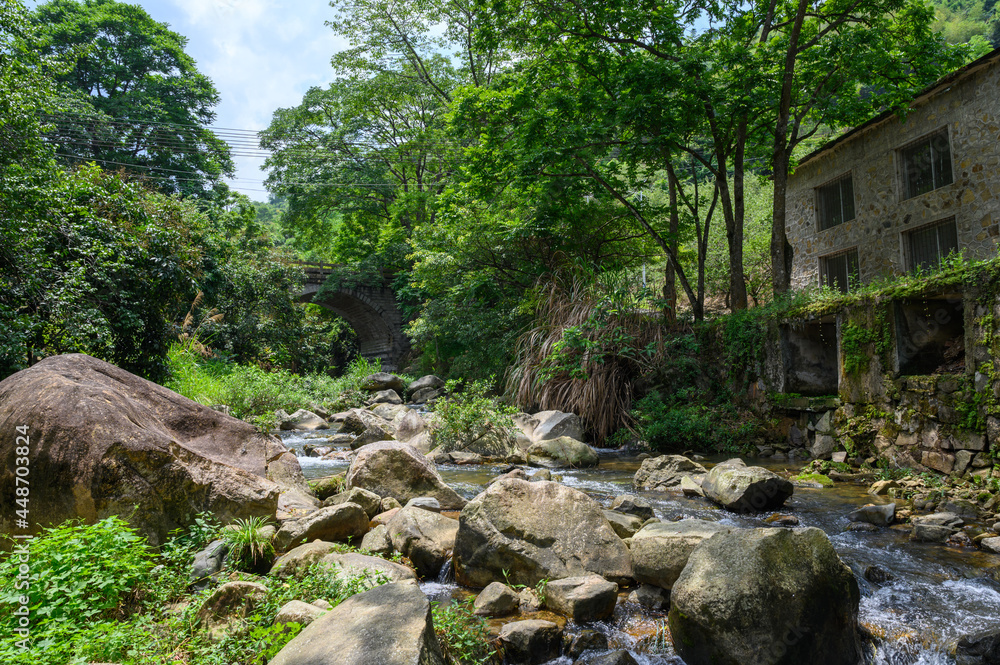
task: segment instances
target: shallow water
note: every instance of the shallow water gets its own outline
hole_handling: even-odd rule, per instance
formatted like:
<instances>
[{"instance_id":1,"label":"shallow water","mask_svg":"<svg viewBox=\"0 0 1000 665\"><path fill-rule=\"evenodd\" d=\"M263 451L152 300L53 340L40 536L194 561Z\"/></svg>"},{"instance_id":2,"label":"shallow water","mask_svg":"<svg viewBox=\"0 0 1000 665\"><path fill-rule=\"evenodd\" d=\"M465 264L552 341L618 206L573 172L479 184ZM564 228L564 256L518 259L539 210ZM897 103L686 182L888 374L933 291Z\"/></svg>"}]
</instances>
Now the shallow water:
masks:
<instances>
[{"instance_id":1,"label":"shallow water","mask_svg":"<svg viewBox=\"0 0 1000 665\"><path fill-rule=\"evenodd\" d=\"M781 512L797 516L801 525L824 529L841 558L853 569L861 587L860 621L874 634L881 637L871 665L953 665L955 659L946 655L949 643L962 636L1000 623L1000 557L975 550L909 542L907 531L884 529L874 533L846 532L846 514L856 507L880 500L867 494L867 484L839 483L827 489L798 488ZM694 517L745 528L763 526L768 513L746 516L725 512L706 500L633 489L632 479L641 461L613 450L599 450L601 465L594 469L559 470L563 484L583 491L605 506L615 496L628 492L646 497L660 520L670 521L683 517ZM620 603L612 618L593 627L607 634L612 648L628 649L641 665L683 664L669 649L660 656L633 650L641 638L652 635L665 617L629 603ZM509 465L458 466L444 465L437 467L443 478L462 496L470 500ZM306 478L315 478L347 470L350 461L299 457ZM442 578L420 585L433 601L472 597L471 593ZM281 432L285 444L301 455L302 444L329 445L317 433ZM879 565L896 579L879 589L866 581L862 573L870 565ZM796 474L804 463L744 458L747 463ZM561 657L548 665L571 665L571 660ZM708 467L726 458L720 457L702 461ZM570 622L568 630L578 629Z\"/></svg>"}]
</instances>

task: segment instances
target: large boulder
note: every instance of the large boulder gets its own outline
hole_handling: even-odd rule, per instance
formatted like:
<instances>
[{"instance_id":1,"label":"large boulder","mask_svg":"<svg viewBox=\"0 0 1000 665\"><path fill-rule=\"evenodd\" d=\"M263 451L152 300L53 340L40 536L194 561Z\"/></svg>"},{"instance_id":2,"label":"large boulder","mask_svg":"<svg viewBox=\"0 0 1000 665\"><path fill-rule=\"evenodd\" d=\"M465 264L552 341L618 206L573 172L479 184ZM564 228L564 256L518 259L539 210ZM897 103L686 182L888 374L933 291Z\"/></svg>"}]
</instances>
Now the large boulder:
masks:
<instances>
[{"instance_id":1,"label":"large boulder","mask_svg":"<svg viewBox=\"0 0 1000 665\"><path fill-rule=\"evenodd\" d=\"M532 415L524 414L519 417L515 418L515 422L528 441L532 443L540 441L559 438L566 436L580 441L584 438L581 418L573 413L557 411L543 411Z\"/></svg>"},{"instance_id":2,"label":"large boulder","mask_svg":"<svg viewBox=\"0 0 1000 665\"><path fill-rule=\"evenodd\" d=\"M274 538L274 547L279 551L286 551L290 546L317 539L325 541L341 541L360 540L369 531L369 518L362 507L353 503L343 503L323 508L298 520L289 520L283 523Z\"/></svg>"},{"instance_id":3,"label":"large boulder","mask_svg":"<svg viewBox=\"0 0 1000 665\"><path fill-rule=\"evenodd\" d=\"M388 390L393 390L398 392L402 392L405 386L403 379L397 375L384 372L380 372L370 375L363 379L360 386L363 391L376 392Z\"/></svg>"},{"instance_id":4,"label":"large boulder","mask_svg":"<svg viewBox=\"0 0 1000 665\"><path fill-rule=\"evenodd\" d=\"M635 486L640 489L663 491L680 491L681 480L684 476L701 477L708 473L704 466L681 455L663 455L658 457L645 459L636 473L633 481Z\"/></svg>"},{"instance_id":5,"label":"large boulder","mask_svg":"<svg viewBox=\"0 0 1000 665\"><path fill-rule=\"evenodd\" d=\"M351 443L351 449L357 449L368 444L380 441L393 440L395 430L391 422L368 410L362 409L351 409L344 418L339 432L354 435L354 439Z\"/></svg>"},{"instance_id":6,"label":"large boulder","mask_svg":"<svg viewBox=\"0 0 1000 665\"><path fill-rule=\"evenodd\" d=\"M859 587L849 567L840 560L824 532L817 528L791 529L740 529L718 534L697 545L672 589L669 625L676 651L688 665L779 665L809 663L813 665L858 665L862 655L857 620L860 597Z\"/></svg>"},{"instance_id":7,"label":"large boulder","mask_svg":"<svg viewBox=\"0 0 1000 665\"><path fill-rule=\"evenodd\" d=\"M726 509L734 512L745 513L779 509L793 493L793 486L791 482L762 467L748 467L741 459L735 458L714 466L701 483L701 487L706 497Z\"/></svg>"},{"instance_id":8,"label":"large boulder","mask_svg":"<svg viewBox=\"0 0 1000 665\"><path fill-rule=\"evenodd\" d=\"M397 425L395 435L396 440L403 442L408 442L415 437L429 429L429 425L425 419L416 410L409 410L402 418Z\"/></svg>"},{"instance_id":9,"label":"large boulder","mask_svg":"<svg viewBox=\"0 0 1000 665\"><path fill-rule=\"evenodd\" d=\"M330 424L315 413L304 409L299 409L286 418L283 418L279 423L280 430L323 430L330 429Z\"/></svg>"},{"instance_id":10,"label":"large boulder","mask_svg":"<svg viewBox=\"0 0 1000 665\"><path fill-rule=\"evenodd\" d=\"M398 582L376 587L348 599L316 619L292 640L270 661L270 665L445 665L432 623L430 603L415 582Z\"/></svg>"},{"instance_id":11,"label":"large boulder","mask_svg":"<svg viewBox=\"0 0 1000 665\"><path fill-rule=\"evenodd\" d=\"M406 389L406 393L411 395L423 389L438 390L445 388L445 381L434 375L425 375L411 382Z\"/></svg>"},{"instance_id":12,"label":"large boulder","mask_svg":"<svg viewBox=\"0 0 1000 665\"><path fill-rule=\"evenodd\" d=\"M413 498L428 496L437 498L444 510L461 510L466 502L453 490L447 486L432 464L410 445L398 442L384 441L367 445L359 449L346 476L348 488L358 487L369 490L382 497L392 497L404 504Z\"/></svg>"},{"instance_id":13,"label":"large boulder","mask_svg":"<svg viewBox=\"0 0 1000 665\"><path fill-rule=\"evenodd\" d=\"M495 617L509 615L517 612L519 605L519 595L501 582L492 582L477 596L474 602L474 615Z\"/></svg>"},{"instance_id":14,"label":"large boulder","mask_svg":"<svg viewBox=\"0 0 1000 665\"><path fill-rule=\"evenodd\" d=\"M705 540L719 533L731 531L728 527L716 523L698 519L685 519L677 522L649 524L636 533L632 538L630 550L633 562L634 576L637 581L670 590L679 577L695 547Z\"/></svg>"},{"instance_id":15,"label":"large boulder","mask_svg":"<svg viewBox=\"0 0 1000 665\"><path fill-rule=\"evenodd\" d=\"M302 475L297 459L273 436L260 433L249 424L202 405L105 362L79 353L48 358L0 382L0 431L10 433L0 438L0 452L5 460L14 460L16 447L26 447L31 476L31 523L33 531L77 517L90 524L111 515L121 515L156 545L163 544L169 531L192 524L198 512L211 512L221 523L257 516L273 517L281 506L315 506L315 501ZM15 466L11 462L0 468L0 503L15 505ZM0 512L0 532L12 533L14 512ZM29 443L25 446L16 433L21 426Z\"/></svg>"},{"instance_id":16,"label":"large boulder","mask_svg":"<svg viewBox=\"0 0 1000 665\"><path fill-rule=\"evenodd\" d=\"M553 439L547 439L533 443L527 450L529 462L552 468L562 468L566 467L579 468L594 467L599 464L599 458L597 452L588 445L578 440L566 436Z\"/></svg>"},{"instance_id":17,"label":"large boulder","mask_svg":"<svg viewBox=\"0 0 1000 665\"><path fill-rule=\"evenodd\" d=\"M506 623L500 630L499 639L504 648L505 662L511 665L539 665L559 656L562 632L556 623L543 620L523 620Z\"/></svg>"},{"instance_id":18,"label":"large boulder","mask_svg":"<svg viewBox=\"0 0 1000 665\"><path fill-rule=\"evenodd\" d=\"M279 557L272 566L270 575L281 578L288 577L303 577L310 568L328 554L335 551L336 547L335 543L315 540L296 547Z\"/></svg>"},{"instance_id":19,"label":"large boulder","mask_svg":"<svg viewBox=\"0 0 1000 665\"><path fill-rule=\"evenodd\" d=\"M344 503L353 503L362 507L369 518L372 518L381 511L381 503L382 497L365 489L355 487L348 490L329 497L324 500L323 505L325 507L337 505Z\"/></svg>"},{"instance_id":20,"label":"large boulder","mask_svg":"<svg viewBox=\"0 0 1000 665\"><path fill-rule=\"evenodd\" d=\"M410 559L416 567L418 572L425 577L436 577L454 549L455 539L459 526L458 521L418 507L409 505L396 513L386 525L386 528L394 549Z\"/></svg>"},{"instance_id":21,"label":"large boulder","mask_svg":"<svg viewBox=\"0 0 1000 665\"><path fill-rule=\"evenodd\" d=\"M548 481L530 482L514 478L507 478L495 482L469 503L461 513L454 551L456 579L465 586L484 587L491 582L508 578L510 583L532 586L543 579L561 579L594 573L616 583L626 583L633 574L628 550L604 516L601 507L583 492Z\"/></svg>"},{"instance_id":22,"label":"large boulder","mask_svg":"<svg viewBox=\"0 0 1000 665\"><path fill-rule=\"evenodd\" d=\"M550 581L546 586L544 604L547 609L567 617L578 623L597 621L607 618L613 613L617 600L618 586L597 575L582 576Z\"/></svg>"},{"instance_id":23,"label":"large boulder","mask_svg":"<svg viewBox=\"0 0 1000 665\"><path fill-rule=\"evenodd\" d=\"M351 578L362 577L366 579L365 586L371 587L386 582L399 582L417 579L415 572L407 566L381 558L353 552L342 553L338 552L331 552L319 559L319 564L330 566L335 571L336 577L345 581Z\"/></svg>"}]
</instances>

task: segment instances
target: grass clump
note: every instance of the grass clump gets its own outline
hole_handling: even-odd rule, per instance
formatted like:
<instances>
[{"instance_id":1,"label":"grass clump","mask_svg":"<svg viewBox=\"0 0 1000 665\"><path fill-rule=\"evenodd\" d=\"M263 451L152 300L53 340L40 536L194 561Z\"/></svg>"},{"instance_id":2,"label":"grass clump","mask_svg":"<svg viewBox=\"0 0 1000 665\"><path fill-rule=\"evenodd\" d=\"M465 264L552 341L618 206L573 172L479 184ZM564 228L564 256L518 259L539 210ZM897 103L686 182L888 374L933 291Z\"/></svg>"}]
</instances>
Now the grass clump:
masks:
<instances>
[{"instance_id":1,"label":"grass clump","mask_svg":"<svg viewBox=\"0 0 1000 665\"><path fill-rule=\"evenodd\" d=\"M457 602L449 604L432 603L433 622L438 639L445 656L449 661L458 665L484 665L501 662L497 650L490 639L485 620L475 615L472 610L472 600L463 603Z\"/></svg>"},{"instance_id":2,"label":"grass clump","mask_svg":"<svg viewBox=\"0 0 1000 665\"><path fill-rule=\"evenodd\" d=\"M268 524L268 518L256 516L246 519L236 519L224 533L225 540L230 544L230 563L235 569L247 572L266 572L274 561L275 551L271 539L261 531Z\"/></svg>"},{"instance_id":3,"label":"grass clump","mask_svg":"<svg viewBox=\"0 0 1000 665\"><path fill-rule=\"evenodd\" d=\"M361 358L352 361L343 375L336 378L317 373L300 375L282 369L270 371L254 365L237 365L215 356L205 357L178 343L170 348L168 355L170 378L164 386L206 406L228 405L234 416L256 424L262 429L269 429L274 427L274 414L278 409L290 412L317 404L329 410L338 411L363 405L369 395L360 388L364 378L381 370L378 361Z\"/></svg>"},{"instance_id":4,"label":"grass clump","mask_svg":"<svg viewBox=\"0 0 1000 665\"><path fill-rule=\"evenodd\" d=\"M292 599L311 601L322 598L334 605L355 594L388 581L384 575L343 576L327 565L313 565L301 578L285 580L249 575L240 577L258 582L269 588L265 598L248 617L233 621L223 638L215 642L200 625L197 615L212 589L194 594L187 592L192 556L220 533L217 526L202 514L188 530L176 532L157 552L121 518L112 516L90 526L73 521L46 530L29 542L30 571L27 589L18 588L19 556L0 554L0 662L16 665L83 665L94 662L112 662L124 665L265 665L300 629L297 625L273 626L279 608ZM23 650L14 629L20 624L15 612L20 595L28 595L31 614L29 642Z\"/></svg>"}]
</instances>

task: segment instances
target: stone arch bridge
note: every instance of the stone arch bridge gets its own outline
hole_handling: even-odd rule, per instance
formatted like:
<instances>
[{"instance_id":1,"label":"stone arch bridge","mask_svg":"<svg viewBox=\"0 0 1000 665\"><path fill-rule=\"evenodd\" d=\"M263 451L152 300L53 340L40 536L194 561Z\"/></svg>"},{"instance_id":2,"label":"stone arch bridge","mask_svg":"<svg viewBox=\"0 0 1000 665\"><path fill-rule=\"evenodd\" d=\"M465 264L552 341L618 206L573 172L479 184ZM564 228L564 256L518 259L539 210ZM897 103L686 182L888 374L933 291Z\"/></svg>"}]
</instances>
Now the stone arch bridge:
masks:
<instances>
[{"instance_id":1,"label":"stone arch bridge","mask_svg":"<svg viewBox=\"0 0 1000 665\"><path fill-rule=\"evenodd\" d=\"M358 285L319 292L328 277L341 266L334 264L300 263L306 276L302 291L297 295L300 302L312 302L334 312L346 320L358 335L361 355L367 358L379 358L384 371L397 371L400 363L410 349L410 343L403 331L403 316L397 304L394 291L389 287L388 275L383 275L381 283L375 286Z\"/></svg>"}]
</instances>

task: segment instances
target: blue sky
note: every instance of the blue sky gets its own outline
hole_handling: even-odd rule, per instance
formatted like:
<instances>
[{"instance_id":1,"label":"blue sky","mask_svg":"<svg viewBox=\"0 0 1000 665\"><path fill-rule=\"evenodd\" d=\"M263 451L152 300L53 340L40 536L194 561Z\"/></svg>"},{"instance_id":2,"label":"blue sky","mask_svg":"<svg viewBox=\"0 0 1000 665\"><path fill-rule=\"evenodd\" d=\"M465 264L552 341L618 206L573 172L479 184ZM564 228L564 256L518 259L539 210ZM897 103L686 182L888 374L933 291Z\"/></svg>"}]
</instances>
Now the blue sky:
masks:
<instances>
[{"instance_id":1,"label":"blue sky","mask_svg":"<svg viewBox=\"0 0 1000 665\"><path fill-rule=\"evenodd\" d=\"M324 24L335 15L327 0L124 0L142 6L155 21L168 23L173 30L189 39L186 51L196 60L199 71L212 79L221 96L215 126L225 128L257 130L266 128L275 109L298 105L309 86L326 86L333 78L330 57L348 45ZM260 169L263 159L236 157L237 175L229 185L256 200L268 199L262 183L265 174Z\"/></svg>"}]
</instances>

